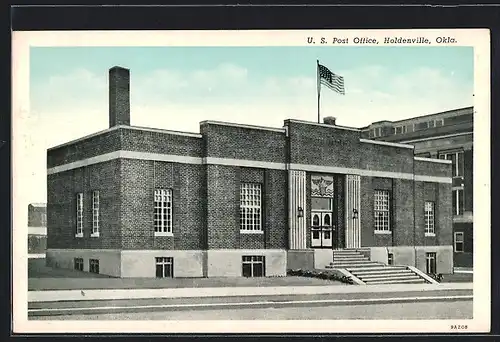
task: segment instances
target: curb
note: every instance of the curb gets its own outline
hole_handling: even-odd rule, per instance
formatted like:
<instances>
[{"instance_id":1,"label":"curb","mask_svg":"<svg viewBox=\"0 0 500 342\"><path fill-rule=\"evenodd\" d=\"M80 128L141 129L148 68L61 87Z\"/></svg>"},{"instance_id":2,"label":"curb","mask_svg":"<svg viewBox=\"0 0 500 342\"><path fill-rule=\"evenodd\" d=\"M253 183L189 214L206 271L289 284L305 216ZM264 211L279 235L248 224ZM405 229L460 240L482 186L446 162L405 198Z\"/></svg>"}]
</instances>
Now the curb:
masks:
<instances>
[{"instance_id":1,"label":"curb","mask_svg":"<svg viewBox=\"0 0 500 342\"><path fill-rule=\"evenodd\" d=\"M196 298L240 296L295 295L365 293L427 291L430 290L436 291L443 290L473 290L473 283L441 283L439 284L395 284L373 285L355 286L351 285L317 286L291 286L269 287L195 288L146 289L82 290L40 291L28 291L28 302L58 302L63 301L137 299L168 298Z\"/></svg>"}]
</instances>

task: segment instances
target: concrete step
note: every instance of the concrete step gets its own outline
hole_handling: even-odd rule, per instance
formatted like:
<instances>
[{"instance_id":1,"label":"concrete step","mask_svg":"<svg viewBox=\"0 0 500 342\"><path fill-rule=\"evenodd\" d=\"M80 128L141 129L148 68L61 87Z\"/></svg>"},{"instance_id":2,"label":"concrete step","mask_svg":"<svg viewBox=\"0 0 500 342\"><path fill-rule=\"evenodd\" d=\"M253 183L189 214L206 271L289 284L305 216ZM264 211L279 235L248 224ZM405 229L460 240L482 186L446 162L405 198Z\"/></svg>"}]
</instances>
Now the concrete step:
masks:
<instances>
[{"instance_id":1,"label":"concrete step","mask_svg":"<svg viewBox=\"0 0 500 342\"><path fill-rule=\"evenodd\" d=\"M347 267L347 269L351 272L367 271L386 270L387 268L387 266L378 263L378 264L367 265L356 267ZM402 270L407 268L403 266L395 266Z\"/></svg>"},{"instance_id":2,"label":"concrete step","mask_svg":"<svg viewBox=\"0 0 500 342\"><path fill-rule=\"evenodd\" d=\"M356 275L357 277L366 282L367 281L389 280L404 279L420 279L419 275L413 274L406 274L402 273L404 274L384 274L365 276L360 276Z\"/></svg>"},{"instance_id":3,"label":"concrete step","mask_svg":"<svg viewBox=\"0 0 500 342\"><path fill-rule=\"evenodd\" d=\"M413 274L412 270L406 269L381 269L377 270L357 271L350 272L357 275L358 276L369 276L375 274L379 275L380 274L397 274L406 273Z\"/></svg>"},{"instance_id":4,"label":"concrete step","mask_svg":"<svg viewBox=\"0 0 500 342\"><path fill-rule=\"evenodd\" d=\"M382 266L381 265L381 264L373 262L360 262L358 263L334 263L330 265L333 268L345 268L349 270L354 270L358 268L378 267Z\"/></svg>"},{"instance_id":5,"label":"concrete step","mask_svg":"<svg viewBox=\"0 0 500 342\"><path fill-rule=\"evenodd\" d=\"M376 262L365 259L344 259L342 260L334 260L334 261L330 263L330 265L341 264L352 264L371 263L376 263Z\"/></svg>"},{"instance_id":6,"label":"concrete step","mask_svg":"<svg viewBox=\"0 0 500 342\"><path fill-rule=\"evenodd\" d=\"M372 281L366 282L367 285L384 284L391 284L410 283L425 283L425 280L421 278L417 279L410 279L392 280L388 280Z\"/></svg>"}]
</instances>

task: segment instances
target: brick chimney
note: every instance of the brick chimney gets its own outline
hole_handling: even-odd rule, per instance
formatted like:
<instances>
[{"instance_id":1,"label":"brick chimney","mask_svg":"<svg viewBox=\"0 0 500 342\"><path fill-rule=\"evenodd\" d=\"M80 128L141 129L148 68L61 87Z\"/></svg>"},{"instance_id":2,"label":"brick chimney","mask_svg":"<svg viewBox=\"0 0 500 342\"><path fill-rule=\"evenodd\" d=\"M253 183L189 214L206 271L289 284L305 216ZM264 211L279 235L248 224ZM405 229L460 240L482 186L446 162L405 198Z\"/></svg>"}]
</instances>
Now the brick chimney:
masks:
<instances>
[{"instance_id":1,"label":"brick chimney","mask_svg":"<svg viewBox=\"0 0 500 342\"><path fill-rule=\"evenodd\" d=\"M336 125L336 118L331 116L330 116L323 118L324 124L332 125Z\"/></svg>"},{"instance_id":2,"label":"brick chimney","mask_svg":"<svg viewBox=\"0 0 500 342\"><path fill-rule=\"evenodd\" d=\"M130 125L130 73L129 69L116 66L109 69L109 124L110 128L119 125Z\"/></svg>"}]
</instances>

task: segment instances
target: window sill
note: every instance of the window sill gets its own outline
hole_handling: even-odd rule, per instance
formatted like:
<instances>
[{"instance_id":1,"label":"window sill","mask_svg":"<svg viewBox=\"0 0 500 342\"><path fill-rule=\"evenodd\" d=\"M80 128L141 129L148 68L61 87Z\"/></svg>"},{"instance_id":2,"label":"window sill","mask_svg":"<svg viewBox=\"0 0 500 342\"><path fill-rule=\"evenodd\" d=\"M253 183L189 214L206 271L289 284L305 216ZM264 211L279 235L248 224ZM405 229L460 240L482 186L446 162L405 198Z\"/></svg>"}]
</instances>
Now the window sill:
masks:
<instances>
[{"instance_id":1,"label":"window sill","mask_svg":"<svg viewBox=\"0 0 500 342\"><path fill-rule=\"evenodd\" d=\"M75 234L75 237L78 238L83 238L83 233L79 233Z\"/></svg>"},{"instance_id":2,"label":"window sill","mask_svg":"<svg viewBox=\"0 0 500 342\"><path fill-rule=\"evenodd\" d=\"M100 236L99 232L95 232L97 233L93 233L89 236L91 237L95 237L98 238Z\"/></svg>"},{"instance_id":3,"label":"window sill","mask_svg":"<svg viewBox=\"0 0 500 342\"><path fill-rule=\"evenodd\" d=\"M260 230L240 230L240 234L263 234L264 232L262 230L258 231Z\"/></svg>"},{"instance_id":4,"label":"window sill","mask_svg":"<svg viewBox=\"0 0 500 342\"><path fill-rule=\"evenodd\" d=\"M168 236L172 237L173 235L173 233L169 232L154 232L154 236L157 237Z\"/></svg>"},{"instance_id":5,"label":"window sill","mask_svg":"<svg viewBox=\"0 0 500 342\"><path fill-rule=\"evenodd\" d=\"M375 230L374 230L374 234L381 235L391 235L392 233L392 231Z\"/></svg>"},{"instance_id":6,"label":"window sill","mask_svg":"<svg viewBox=\"0 0 500 342\"><path fill-rule=\"evenodd\" d=\"M425 237L435 237L436 236L435 233L425 233Z\"/></svg>"}]
</instances>

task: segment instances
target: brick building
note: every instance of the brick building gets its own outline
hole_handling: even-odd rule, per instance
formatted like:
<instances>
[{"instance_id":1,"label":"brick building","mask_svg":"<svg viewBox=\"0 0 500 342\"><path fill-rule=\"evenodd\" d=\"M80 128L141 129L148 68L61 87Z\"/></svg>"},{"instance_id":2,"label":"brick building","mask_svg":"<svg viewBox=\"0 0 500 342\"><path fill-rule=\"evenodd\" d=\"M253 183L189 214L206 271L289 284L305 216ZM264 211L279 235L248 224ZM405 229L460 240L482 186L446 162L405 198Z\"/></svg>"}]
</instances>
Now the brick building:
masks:
<instances>
[{"instance_id":1,"label":"brick building","mask_svg":"<svg viewBox=\"0 0 500 342\"><path fill-rule=\"evenodd\" d=\"M451 161L415 157L413 145L377 141L363 138L361 129L340 126L330 117L323 124L287 119L281 129L212 121L201 122L199 134L130 126L129 70L117 67L109 70L110 128L50 149L47 153L48 195L48 240L47 263L52 266L78 269L121 277L283 276L290 268L322 268L332 262L334 251L344 249L361 250L374 262L413 266L427 273L451 273L453 268L452 204Z\"/></svg>"},{"instance_id":2,"label":"brick building","mask_svg":"<svg viewBox=\"0 0 500 342\"><path fill-rule=\"evenodd\" d=\"M380 141L395 142L414 145L415 149L415 155L420 157L446 159L452 162L452 202L453 226L454 264L459 267L472 267L473 263L473 107L468 107L392 122L387 121L374 123L363 129L365 137Z\"/></svg>"},{"instance_id":3,"label":"brick building","mask_svg":"<svg viewBox=\"0 0 500 342\"><path fill-rule=\"evenodd\" d=\"M28 254L35 255L44 254L46 250L47 236L47 209L45 203L32 203L28 205Z\"/></svg>"}]
</instances>

